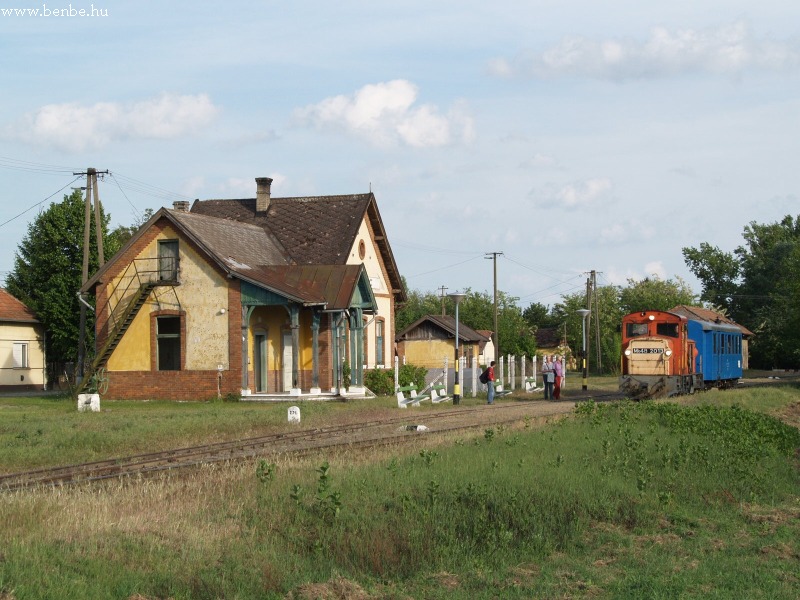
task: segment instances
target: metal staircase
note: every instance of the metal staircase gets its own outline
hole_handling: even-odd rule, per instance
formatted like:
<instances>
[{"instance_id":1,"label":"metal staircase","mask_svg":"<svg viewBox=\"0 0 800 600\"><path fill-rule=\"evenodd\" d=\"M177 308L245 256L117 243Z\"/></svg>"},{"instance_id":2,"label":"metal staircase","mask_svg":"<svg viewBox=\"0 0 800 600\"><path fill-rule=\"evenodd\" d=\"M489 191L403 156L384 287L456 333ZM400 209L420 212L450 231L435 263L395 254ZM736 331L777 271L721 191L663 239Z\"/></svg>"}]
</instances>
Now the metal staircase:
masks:
<instances>
[{"instance_id":1,"label":"metal staircase","mask_svg":"<svg viewBox=\"0 0 800 600\"><path fill-rule=\"evenodd\" d=\"M177 279L177 268L171 268L168 273L174 277L164 278L163 265L153 269L143 269L138 266L139 262L148 261L152 259L135 259L120 279L120 281L128 281L126 289L121 293L123 297L129 294L131 289L135 289L127 302L119 301L109 315L107 323L109 328L108 335L103 346L99 349L91 366L87 371L77 389L77 393L84 393L90 384L96 377L99 371L104 367L139 312L155 289L160 286L169 286L174 291L174 286L178 284ZM109 297L114 296L119 290L109 290ZM175 294L175 302L180 306L177 294ZM132 273L128 275L128 269L132 269Z\"/></svg>"}]
</instances>

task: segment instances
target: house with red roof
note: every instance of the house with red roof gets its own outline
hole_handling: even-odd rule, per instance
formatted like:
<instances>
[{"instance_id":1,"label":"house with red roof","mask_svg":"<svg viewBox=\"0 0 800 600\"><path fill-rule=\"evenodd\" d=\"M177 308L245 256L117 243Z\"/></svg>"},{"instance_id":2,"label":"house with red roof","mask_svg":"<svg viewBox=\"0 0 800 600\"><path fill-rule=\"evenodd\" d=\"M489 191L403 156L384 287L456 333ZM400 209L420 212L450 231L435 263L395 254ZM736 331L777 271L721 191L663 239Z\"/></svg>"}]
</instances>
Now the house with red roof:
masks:
<instances>
[{"instance_id":1,"label":"house with red roof","mask_svg":"<svg viewBox=\"0 0 800 600\"><path fill-rule=\"evenodd\" d=\"M162 208L80 290L96 296L96 355L93 370L104 369L109 398L205 399L222 396L278 399L364 393L364 368L393 365L394 310L405 294L374 194L272 198L270 178L256 178L256 198L175 202L172 209Z\"/></svg>"},{"instance_id":2,"label":"house with red roof","mask_svg":"<svg viewBox=\"0 0 800 600\"><path fill-rule=\"evenodd\" d=\"M0 391L11 391L43 390L46 386L45 363L45 338L43 328L36 316L28 307L5 290L0 287Z\"/></svg>"}]
</instances>

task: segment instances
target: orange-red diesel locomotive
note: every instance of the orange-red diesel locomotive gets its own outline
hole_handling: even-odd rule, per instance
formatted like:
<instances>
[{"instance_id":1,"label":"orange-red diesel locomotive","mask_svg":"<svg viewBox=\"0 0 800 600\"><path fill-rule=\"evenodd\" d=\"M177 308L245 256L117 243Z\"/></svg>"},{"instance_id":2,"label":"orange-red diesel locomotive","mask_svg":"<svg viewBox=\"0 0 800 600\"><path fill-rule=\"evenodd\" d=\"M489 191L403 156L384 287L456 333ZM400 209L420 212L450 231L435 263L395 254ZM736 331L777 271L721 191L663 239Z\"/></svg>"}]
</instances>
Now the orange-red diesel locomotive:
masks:
<instances>
[{"instance_id":1,"label":"orange-red diesel locomotive","mask_svg":"<svg viewBox=\"0 0 800 600\"><path fill-rule=\"evenodd\" d=\"M698 352L695 342L689 336L688 319L681 315L660 311L643 311L626 315L622 321L622 367L619 390L634 398L668 396L693 393L694 389L703 389L702 373L697 372L696 359Z\"/></svg>"}]
</instances>

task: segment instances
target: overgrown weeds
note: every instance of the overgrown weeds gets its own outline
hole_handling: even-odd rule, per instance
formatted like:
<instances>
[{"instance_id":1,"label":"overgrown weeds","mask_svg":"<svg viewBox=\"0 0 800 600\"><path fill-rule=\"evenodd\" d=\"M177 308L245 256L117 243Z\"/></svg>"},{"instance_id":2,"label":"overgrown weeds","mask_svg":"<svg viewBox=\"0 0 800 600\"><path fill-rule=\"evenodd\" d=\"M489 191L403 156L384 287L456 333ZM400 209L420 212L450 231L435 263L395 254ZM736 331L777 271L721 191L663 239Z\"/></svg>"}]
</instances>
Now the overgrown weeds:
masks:
<instances>
[{"instance_id":1,"label":"overgrown weeds","mask_svg":"<svg viewBox=\"0 0 800 600\"><path fill-rule=\"evenodd\" d=\"M795 598L800 587L796 572L799 539L798 474L792 458L800 444L800 432L768 416L739 406L681 406L669 403L585 404L577 405L574 418L542 429L493 427L451 447L433 446L356 466L347 457L318 454L307 460L264 460L236 469L215 468L185 478L85 489L31 492L0 497L0 512L8 519L0 553L0 593L15 590L18 597L70 597L60 589L76 589L86 598L126 598L136 593L148 598L284 598L309 582L350 581L363 597L502 598L557 597L748 597Z\"/></svg>"}]
</instances>

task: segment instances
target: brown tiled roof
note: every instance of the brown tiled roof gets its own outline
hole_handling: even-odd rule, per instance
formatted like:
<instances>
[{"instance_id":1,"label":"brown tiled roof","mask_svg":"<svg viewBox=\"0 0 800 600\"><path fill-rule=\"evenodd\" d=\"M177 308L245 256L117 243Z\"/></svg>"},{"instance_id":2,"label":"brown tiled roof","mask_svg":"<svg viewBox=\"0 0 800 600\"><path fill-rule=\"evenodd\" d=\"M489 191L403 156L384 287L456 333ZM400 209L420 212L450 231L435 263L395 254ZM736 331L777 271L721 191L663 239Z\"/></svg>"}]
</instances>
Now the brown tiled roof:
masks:
<instances>
[{"instance_id":1,"label":"brown tiled roof","mask_svg":"<svg viewBox=\"0 0 800 600\"><path fill-rule=\"evenodd\" d=\"M186 231L193 237L194 241L216 256L219 260L240 268L253 267L259 264L283 265L288 262L280 242L262 227L247 223L215 218L181 211L169 210L170 215L183 225Z\"/></svg>"},{"instance_id":2,"label":"brown tiled roof","mask_svg":"<svg viewBox=\"0 0 800 600\"><path fill-rule=\"evenodd\" d=\"M401 303L406 297L373 194L272 198L267 212L256 213L256 199L213 200L195 201L190 212L162 208L129 240L124 249L135 242L149 224L165 217L186 233L194 243L209 254L225 271L236 274L255 283L269 283L275 291L282 290L297 301L313 303L328 302L338 306L339 299L333 297L315 278L320 278L332 282L341 277L341 284L350 276L352 270L336 271L329 267L345 265L364 218L368 219L389 278L389 284L396 300ZM269 269L286 265L314 266L313 273L299 269L291 276L278 269ZM84 291L92 289L111 265L107 264L82 287ZM298 281L301 273L312 279L304 284L293 285L291 280Z\"/></svg>"},{"instance_id":3,"label":"brown tiled roof","mask_svg":"<svg viewBox=\"0 0 800 600\"><path fill-rule=\"evenodd\" d=\"M700 307L683 305L680 305L673 308L668 311L691 318L712 323L722 323L734 325L740 329L745 336L753 336L753 332L724 315L715 311Z\"/></svg>"},{"instance_id":4,"label":"brown tiled roof","mask_svg":"<svg viewBox=\"0 0 800 600\"><path fill-rule=\"evenodd\" d=\"M455 318L451 316L432 315L428 315L419 319L407 327L396 335L396 340L401 341L407 333L415 329L424 322L429 321L451 335L455 336ZM460 341L475 343L486 342L487 338L471 328L467 326L459 320L459 325L458 336Z\"/></svg>"},{"instance_id":5,"label":"brown tiled roof","mask_svg":"<svg viewBox=\"0 0 800 600\"><path fill-rule=\"evenodd\" d=\"M40 323L33 311L24 304L9 293L4 289L0 288L0 321L13 322Z\"/></svg>"},{"instance_id":6,"label":"brown tiled roof","mask_svg":"<svg viewBox=\"0 0 800 600\"><path fill-rule=\"evenodd\" d=\"M328 310L342 310L349 307L363 270L363 265L315 265L297 266L285 265L281 266L261 265L261 266L237 273L243 277L294 300L308 304L325 304Z\"/></svg>"},{"instance_id":7,"label":"brown tiled roof","mask_svg":"<svg viewBox=\"0 0 800 600\"><path fill-rule=\"evenodd\" d=\"M256 214L256 199L195 201L190 213L253 224L265 228L278 240L293 262L300 264L345 264L357 233L372 198L371 194L305 197L271 198L269 209L265 214Z\"/></svg>"}]
</instances>

